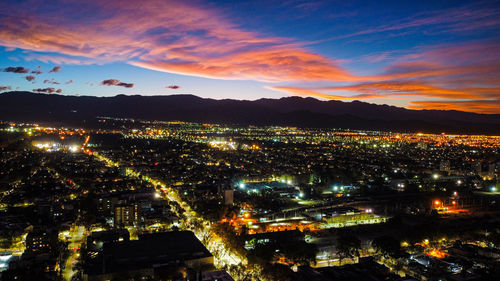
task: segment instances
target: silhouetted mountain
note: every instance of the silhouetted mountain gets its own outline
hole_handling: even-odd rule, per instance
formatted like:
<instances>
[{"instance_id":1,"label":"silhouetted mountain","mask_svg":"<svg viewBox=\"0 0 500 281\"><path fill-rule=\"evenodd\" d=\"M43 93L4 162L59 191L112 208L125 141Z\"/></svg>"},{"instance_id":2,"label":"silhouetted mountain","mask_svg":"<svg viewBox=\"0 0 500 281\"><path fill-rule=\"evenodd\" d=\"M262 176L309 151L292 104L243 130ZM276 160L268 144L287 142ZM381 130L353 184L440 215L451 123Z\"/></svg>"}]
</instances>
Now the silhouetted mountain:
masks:
<instances>
[{"instance_id":1,"label":"silhouetted mountain","mask_svg":"<svg viewBox=\"0 0 500 281\"><path fill-rule=\"evenodd\" d=\"M393 106L372 104L362 102L322 101L312 98L289 97L278 99L262 99L251 101L226 99L222 100L206 99L191 95L149 96L130 96L120 95L112 97L71 96L13 91L0 94L0 119L12 121L26 121L70 123L81 122L92 122L99 116L134 118L148 120L176 120L194 122L217 123L233 125L284 125L304 127L361 129L376 130L472 133L500 134L500 115L479 114L456 111L424 110L410 110Z\"/></svg>"}]
</instances>

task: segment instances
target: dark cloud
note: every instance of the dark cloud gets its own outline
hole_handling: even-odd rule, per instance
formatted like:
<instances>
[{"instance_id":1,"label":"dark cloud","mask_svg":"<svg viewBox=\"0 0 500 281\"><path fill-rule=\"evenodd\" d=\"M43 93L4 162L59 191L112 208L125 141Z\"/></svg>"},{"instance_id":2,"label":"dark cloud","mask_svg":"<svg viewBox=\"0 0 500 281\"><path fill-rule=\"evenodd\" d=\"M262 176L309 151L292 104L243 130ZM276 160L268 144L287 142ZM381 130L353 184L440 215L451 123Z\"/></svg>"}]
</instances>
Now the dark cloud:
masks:
<instances>
[{"instance_id":1,"label":"dark cloud","mask_svg":"<svg viewBox=\"0 0 500 281\"><path fill-rule=\"evenodd\" d=\"M31 73L37 75L38 75L42 74L41 67L42 66L38 66L37 69L32 71Z\"/></svg>"},{"instance_id":2,"label":"dark cloud","mask_svg":"<svg viewBox=\"0 0 500 281\"><path fill-rule=\"evenodd\" d=\"M48 79L44 80L43 83L56 84L61 84L53 78L51 79L50 80Z\"/></svg>"},{"instance_id":3,"label":"dark cloud","mask_svg":"<svg viewBox=\"0 0 500 281\"><path fill-rule=\"evenodd\" d=\"M72 80L70 80L64 83L65 84L67 85L72 83L75 81Z\"/></svg>"},{"instance_id":4,"label":"dark cloud","mask_svg":"<svg viewBox=\"0 0 500 281\"><path fill-rule=\"evenodd\" d=\"M166 88L176 90L176 89L180 89L181 87L177 85L171 85L164 87Z\"/></svg>"},{"instance_id":5,"label":"dark cloud","mask_svg":"<svg viewBox=\"0 0 500 281\"><path fill-rule=\"evenodd\" d=\"M54 68L48 72L50 73L57 72L63 67L59 66L54 66L56 67L52 67Z\"/></svg>"},{"instance_id":6,"label":"dark cloud","mask_svg":"<svg viewBox=\"0 0 500 281\"><path fill-rule=\"evenodd\" d=\"M135 85L132 83L126 83L122 82L118 84L117 85L117 86L121 86L127 88L131 88Z\"/></svg>"},{"instance_id":7,"label":"dark cloud","mask_svg":"<svg viewBox=\"0 0 500 281\"><path fill-rule=\"evenodd\" d=\"M103 80L101 83L101 85L112 86L119 86L127 88L133 88L134 84L132 83L126 83L121 81L117 79L106 79L108 80Z\"/></svg>"},{"instance_id":8,"label":"dark cloud","mask_svg":"<svg viewBox=\"0 0 500 281\"><path fill-rule=\"evenodd\" d=\"M22 73L23 75L24 73L28 73L29 71L29 69L19 66L17 67L8 67L2 70L4 71L2 72Z\"/></svg>"},{"instance_id":9,"label":"dark cloud","mask_svg":"<svg viewBox=\"0 0 500 281\"><path fill-rule=\"evenodd\" d=\"M11 86L0 86L0 91L11 90Z\"/></svg>"},{"instance_id":10,"label":"dark cloud","mask_svg":"<svg viewBox=\"0 0 500 281\"><path fill-rule=\"evenodd\" d=\"M29 75L25 76L25 78L27 81L31 81L30 82L35 80L36 78L36 77L32 75Z\"/></svg>"},{"instance_id":11,"label":"dark cloud","mask_svg":"<svg viewBox=\"0 0 500 281\"><path fill-rule=\"evenodd\" d=\"M44 93L62 93L62 90L61 89L57 89L50 87L48 88L43 88L33 89L33 92Z\"/></svg>"}]
</instances>

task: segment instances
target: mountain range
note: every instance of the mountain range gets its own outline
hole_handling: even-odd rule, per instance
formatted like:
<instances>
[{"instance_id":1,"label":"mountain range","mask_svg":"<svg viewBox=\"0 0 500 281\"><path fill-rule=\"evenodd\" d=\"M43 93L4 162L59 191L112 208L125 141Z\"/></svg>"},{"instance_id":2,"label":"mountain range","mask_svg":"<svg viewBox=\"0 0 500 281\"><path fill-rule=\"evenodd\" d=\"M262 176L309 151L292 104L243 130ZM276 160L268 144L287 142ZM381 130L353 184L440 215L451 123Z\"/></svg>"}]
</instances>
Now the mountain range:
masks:
<instances>
[{"instance_id":1,"label":"mountain range","mask_svg":"<svg viewBox=\"0 0 500 281\"><path fill-rule=\"evenodd\" d=\"M71 96L15 91L0 93L0 119L7 121L29 121L65 124L85 123L91 124L99 117L117 117L149 120L180 121L234 125L250 125L267 126L272 125L323 128L333 128L413 132L491 134L500 135L500 114L481 114L457 111L431 110L412 110L394 106L373 104L358 101L346 102L333 100L323 101L314 98L288 97L277 99L260 99L252 101L227 99L219 100L198 97L193 95L175 95L161 96L119 95L111 97Z\"/></svg>"}]
</instances>

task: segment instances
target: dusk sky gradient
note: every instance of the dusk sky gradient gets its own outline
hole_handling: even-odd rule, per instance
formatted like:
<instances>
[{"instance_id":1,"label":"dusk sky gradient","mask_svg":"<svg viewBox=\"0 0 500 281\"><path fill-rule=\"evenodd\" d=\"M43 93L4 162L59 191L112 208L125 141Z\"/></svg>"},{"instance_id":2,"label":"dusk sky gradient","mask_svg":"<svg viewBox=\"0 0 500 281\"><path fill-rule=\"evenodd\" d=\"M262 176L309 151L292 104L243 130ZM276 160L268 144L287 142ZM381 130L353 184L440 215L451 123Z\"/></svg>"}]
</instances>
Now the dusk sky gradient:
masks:
<instances>
[{"instance_id":1,"label":"dusk sky gradient","mask_svg":"<svg viewBox=\"0 0 500 281\"><path fill-rule=\"evenodd\" d=\"M396 105L414 109L452 109L482 113L500 113L500 1L204 1L136 1L128 0L116 1L94 0L79 1L63 0L41 1L36 0L16 1L1 0L0 8L0 90L36 90L50 94L106 96L121 94L161 95L189 94L218 99L228 98L239 99L277 98L291 95L348 101L360 100L372 103Z\"/></svg>"}]
</instances>

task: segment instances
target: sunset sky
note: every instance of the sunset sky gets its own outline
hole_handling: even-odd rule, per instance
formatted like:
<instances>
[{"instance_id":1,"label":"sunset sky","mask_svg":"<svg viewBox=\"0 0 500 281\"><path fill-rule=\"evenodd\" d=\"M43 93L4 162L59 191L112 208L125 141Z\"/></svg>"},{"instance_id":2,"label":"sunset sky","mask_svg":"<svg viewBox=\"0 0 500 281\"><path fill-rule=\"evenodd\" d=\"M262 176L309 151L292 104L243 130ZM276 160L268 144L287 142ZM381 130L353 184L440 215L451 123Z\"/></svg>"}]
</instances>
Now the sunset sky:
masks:
<instances>
[{"instance_id":1,"label":"sunset sky","mask_svg":"<svg viewBox=\"0 0 500 281\"><path fill-rule=\"evenodd\" d=\"M189 94L218 99L228 98L239 99L277 98L292 95L349 101L354 100L401 106L414 109L453 109L483 113L500 113L500 1L494 1L259 1L149 1L127 0L115 1L95 0L7 1L0 1L0 91L21 90L70 95L110 96L120 94L162 95Z\"/></svg>"}]
</instances>

